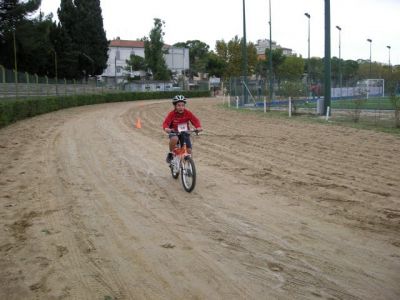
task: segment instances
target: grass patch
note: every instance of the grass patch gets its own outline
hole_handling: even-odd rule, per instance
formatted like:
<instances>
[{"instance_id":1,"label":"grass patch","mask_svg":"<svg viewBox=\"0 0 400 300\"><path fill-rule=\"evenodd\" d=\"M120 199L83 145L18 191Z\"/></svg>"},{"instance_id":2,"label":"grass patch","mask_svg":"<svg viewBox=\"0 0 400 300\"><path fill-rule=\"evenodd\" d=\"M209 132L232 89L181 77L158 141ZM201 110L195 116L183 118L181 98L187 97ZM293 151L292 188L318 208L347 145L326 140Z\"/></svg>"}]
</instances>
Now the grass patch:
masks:
<instances>
[{"instance_id":1,"label":"grass patch","mask_svg":"<svg viewBox=\"0 0 400 300\"><path fill-rule=\"evenodd\" d=\"M334 116L327 121L324 116L318 116L306 110L303 112L299 112L291 117L288 116L288 110L271 110L264 113L263 109L259 109L245 108L241 107L237 109L233 106L230 107L226 104L218 104L219 108L232 111L243 114L254 114L263 117L273 118L286 120L294 122L304 122L314 124L318 124L326 126L340 126L365 130L371 130L377 132L382 132L400 136L400 128L395 128L395 123L393 118L388 119L378 118L375 116L360 116L358 122L354 122L354 119L350 112L347 114L336 116L334 111ZM387 114L391 113L385 112Z\"/></svg>"}]
</instances>

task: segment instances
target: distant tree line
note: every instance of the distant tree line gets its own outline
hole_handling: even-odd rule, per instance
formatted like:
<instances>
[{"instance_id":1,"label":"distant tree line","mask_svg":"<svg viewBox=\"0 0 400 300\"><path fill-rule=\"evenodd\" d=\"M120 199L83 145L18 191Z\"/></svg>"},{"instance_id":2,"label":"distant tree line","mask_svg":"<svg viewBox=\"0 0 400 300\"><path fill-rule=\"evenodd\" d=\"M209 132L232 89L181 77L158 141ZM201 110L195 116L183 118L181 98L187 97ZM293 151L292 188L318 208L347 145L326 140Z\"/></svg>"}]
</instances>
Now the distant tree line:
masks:
<instances>
[{"instance_id":1,"label":"distant tree line","mask_svg":"<svg viewBox=\"0 0 400 300\"><path fill-rule=\"evenodd\" d=\"M77 79L101 74L106 66L108 47L108 43L103 25L102 13L99 0L62 0L58 12L59 23L53 22L53 14L45 15L41 12L37 12L42 0L0 0L0 64L9 69L15 69L14 53L16 53L18 70L41 76L55 77L57 71L58 78Z\"/></svg>"},{"instance_id":2,"label":"distant tree line","mask_svg":"<svg viewBox=\"0 0 400 300\"><path fill-rule=\"evenodd\" d=\"M215 45L215 51L210 50L210 46L199 40L191 40L175 43L173 47L189 48L190 69L186 70L186 76L193 77L206 73L210 76L215 76L225 79L242 76L242 39L235 35L230 41L218 40ZM308 70L308 63L311 67L308 76L310 83L324 83L324 58L313 57L309 60L296 55L285 56L280 48L271 51L271 55L269 49L265 50L265 60L258 60L255 44L248 42L247 46L248 76L254 75L260 78L268 78L273 77L275 82L294 81L304 79ZM400 69L372 61L370 73L370 62L365 60L345 60L334 57L331 60L331 77L334 85L340 84L349 86L353 85L359 80L369 78L382 78L386 80L400 79ZM163 38L164 34L163 29L165 22L159 19L154 19L154 25L149 38L142 38L145 42L145 58L133 54L127 62L127 69L138 70L150 70L155 79L165 80L171 78L171 74L166 67L162 55L169 51L164 46ZM269 73L269 56L272 56L272 74Z\"/></svg>"},{"instance_id":3,"label":"distant tree line","mask_svg":"<svg viewBox=\"0 0 400 300\"><path fill-rule=\"evenodd\" d=\"M77 79L102 74L107 64L109 44L104 29L100 0L62 0L57 11L59 22L54 22L52 14L46 15L38 11L42 0L0 0L0 64L9 69L14 69L14 50L17 57L17 70L54 78L57 72L58 78ZM225 79L242 75L242 39L236 36L227 42L223 40L216 41L215 50L210 50L210 46L199 40L190 40L174 44L175 47L184 47L189 49L190 67L186 75L192 78L203 73ZM302 79L310 68L309 80L314 83L322 83L324 79L324 67L323 58L314 57L308 60L299 56L285 56L279 48L270 53L268 48L265 52L265 60L258 60L255 44L248 42L247 46L248 75L255 75L259 78L273 78L278 82ZM163 38L165 22L156 18L148 37L141 38L145 43L145 59L134 55L127 62L131 70L144 70L150 73L153 79L164 80L172 77L162 56L169 50L165 46ZM396 78L400 81L400 69L375 62L371 64L365 60L345 60L334 57L330 60L332 64L332 79L335 84L339 82L341 73L342 83L350 85L359 79L370 78ZM271 54L272 60L272 74L269 74L269 58Z\"/></svg>"}]
</instances>

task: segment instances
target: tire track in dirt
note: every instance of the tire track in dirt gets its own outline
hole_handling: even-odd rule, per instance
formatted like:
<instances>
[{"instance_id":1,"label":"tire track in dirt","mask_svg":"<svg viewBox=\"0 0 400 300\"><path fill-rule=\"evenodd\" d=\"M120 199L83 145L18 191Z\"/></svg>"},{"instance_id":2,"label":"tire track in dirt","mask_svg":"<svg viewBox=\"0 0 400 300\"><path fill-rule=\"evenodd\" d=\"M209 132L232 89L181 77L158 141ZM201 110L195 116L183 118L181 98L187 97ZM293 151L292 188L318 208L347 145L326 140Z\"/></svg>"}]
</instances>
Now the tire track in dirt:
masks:
<instances>
[{"instance_id":1,"label":"tire track in dirt","mask_svg":"<svg viewBox=\"0 0 400 300\"><path fill-rule=\"evenodd\" d=\"M146 298L166 299L189 298L211 299L236 298L308 299L325 298L355 299L398 298L400 243L398 237L400 192L396 180L399 176L398 162L391 161L400 143L396 137L328 126L322 126L265 117L259 114L241 113L220 108L215 100L198 99L189 101L189 108L199 115L206 130L203 136L194 139L194 155L200 179L192 195L184 192L179 181L173 180L164 161L168 140L161 130L162 119L172 107L169 101L119 103L76 108L42 116L18 123L0 131L1 143L0 170L5 179L0 180L1 227L13 228L0 237L0 252L6 256L0 260L0 295L13 295L20 298L100 298L111 297L119 299ZM142 129L133 128L138 117L142 122Z\"/></svg>"}]
</instances>

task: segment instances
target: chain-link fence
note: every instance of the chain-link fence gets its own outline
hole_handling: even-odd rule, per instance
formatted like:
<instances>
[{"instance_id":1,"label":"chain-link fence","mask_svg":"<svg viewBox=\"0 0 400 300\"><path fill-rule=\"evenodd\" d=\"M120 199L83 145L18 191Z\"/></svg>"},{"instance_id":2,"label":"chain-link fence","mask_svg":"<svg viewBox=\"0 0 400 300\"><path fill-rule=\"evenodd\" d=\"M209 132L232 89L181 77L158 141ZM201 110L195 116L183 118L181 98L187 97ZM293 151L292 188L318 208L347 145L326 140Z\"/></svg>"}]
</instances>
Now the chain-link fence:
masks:
<instances>
[{"instance_id":1,"label":"chain-link fence","mask_svg":"<svg viewBox=\"0 0 400 300\"><path fill-rule=\"evenodd\" d=\"M228 97L230 106L239 108L243 107L255 109L264 109L264 111L280 111L290 115L311 115L318 116L324 114L324 86L321 84L313 84L309 85L305 82L300 80L296 81L289 81L273 82L272 100L269 91L270 83L263 80L247 79L240 78L231 78L226 84L226 90L225 92ZM364 80L353 82L349 85L346 83L335 83L331 89L331 101L327 119L369 125L388 127L392 127L399 122L399 118L400 100L399 96L390 97L385 89L385 82L382 78L372 80Z\"/></svg>"}]
</instances>

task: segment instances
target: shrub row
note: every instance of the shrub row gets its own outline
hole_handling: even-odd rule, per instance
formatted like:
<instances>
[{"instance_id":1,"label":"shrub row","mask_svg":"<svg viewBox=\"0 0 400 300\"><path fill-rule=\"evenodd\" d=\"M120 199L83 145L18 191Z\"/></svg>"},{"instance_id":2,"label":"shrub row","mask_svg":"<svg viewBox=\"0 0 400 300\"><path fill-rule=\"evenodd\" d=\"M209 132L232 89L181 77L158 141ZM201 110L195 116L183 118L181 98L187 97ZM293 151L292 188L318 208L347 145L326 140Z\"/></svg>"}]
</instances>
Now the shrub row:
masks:
<instances>
[{"instance_id":1,"label":"shrub row","mask_svg":"<svg viewBox=\"0 0 400 300\"><path fill-rule=\"evenodd\" d=\"M95 104L115 102L157 99L171 98L178 92L136 92L134 93L112 93L102 94L49 97L42 97L22 99L0 100L0 128L8 125L19 120L58 110L71 107ZM188 98L199 97L207 97L210 95L209 91L188 91L183 94Z\"/></svg>"}]
</instances>

